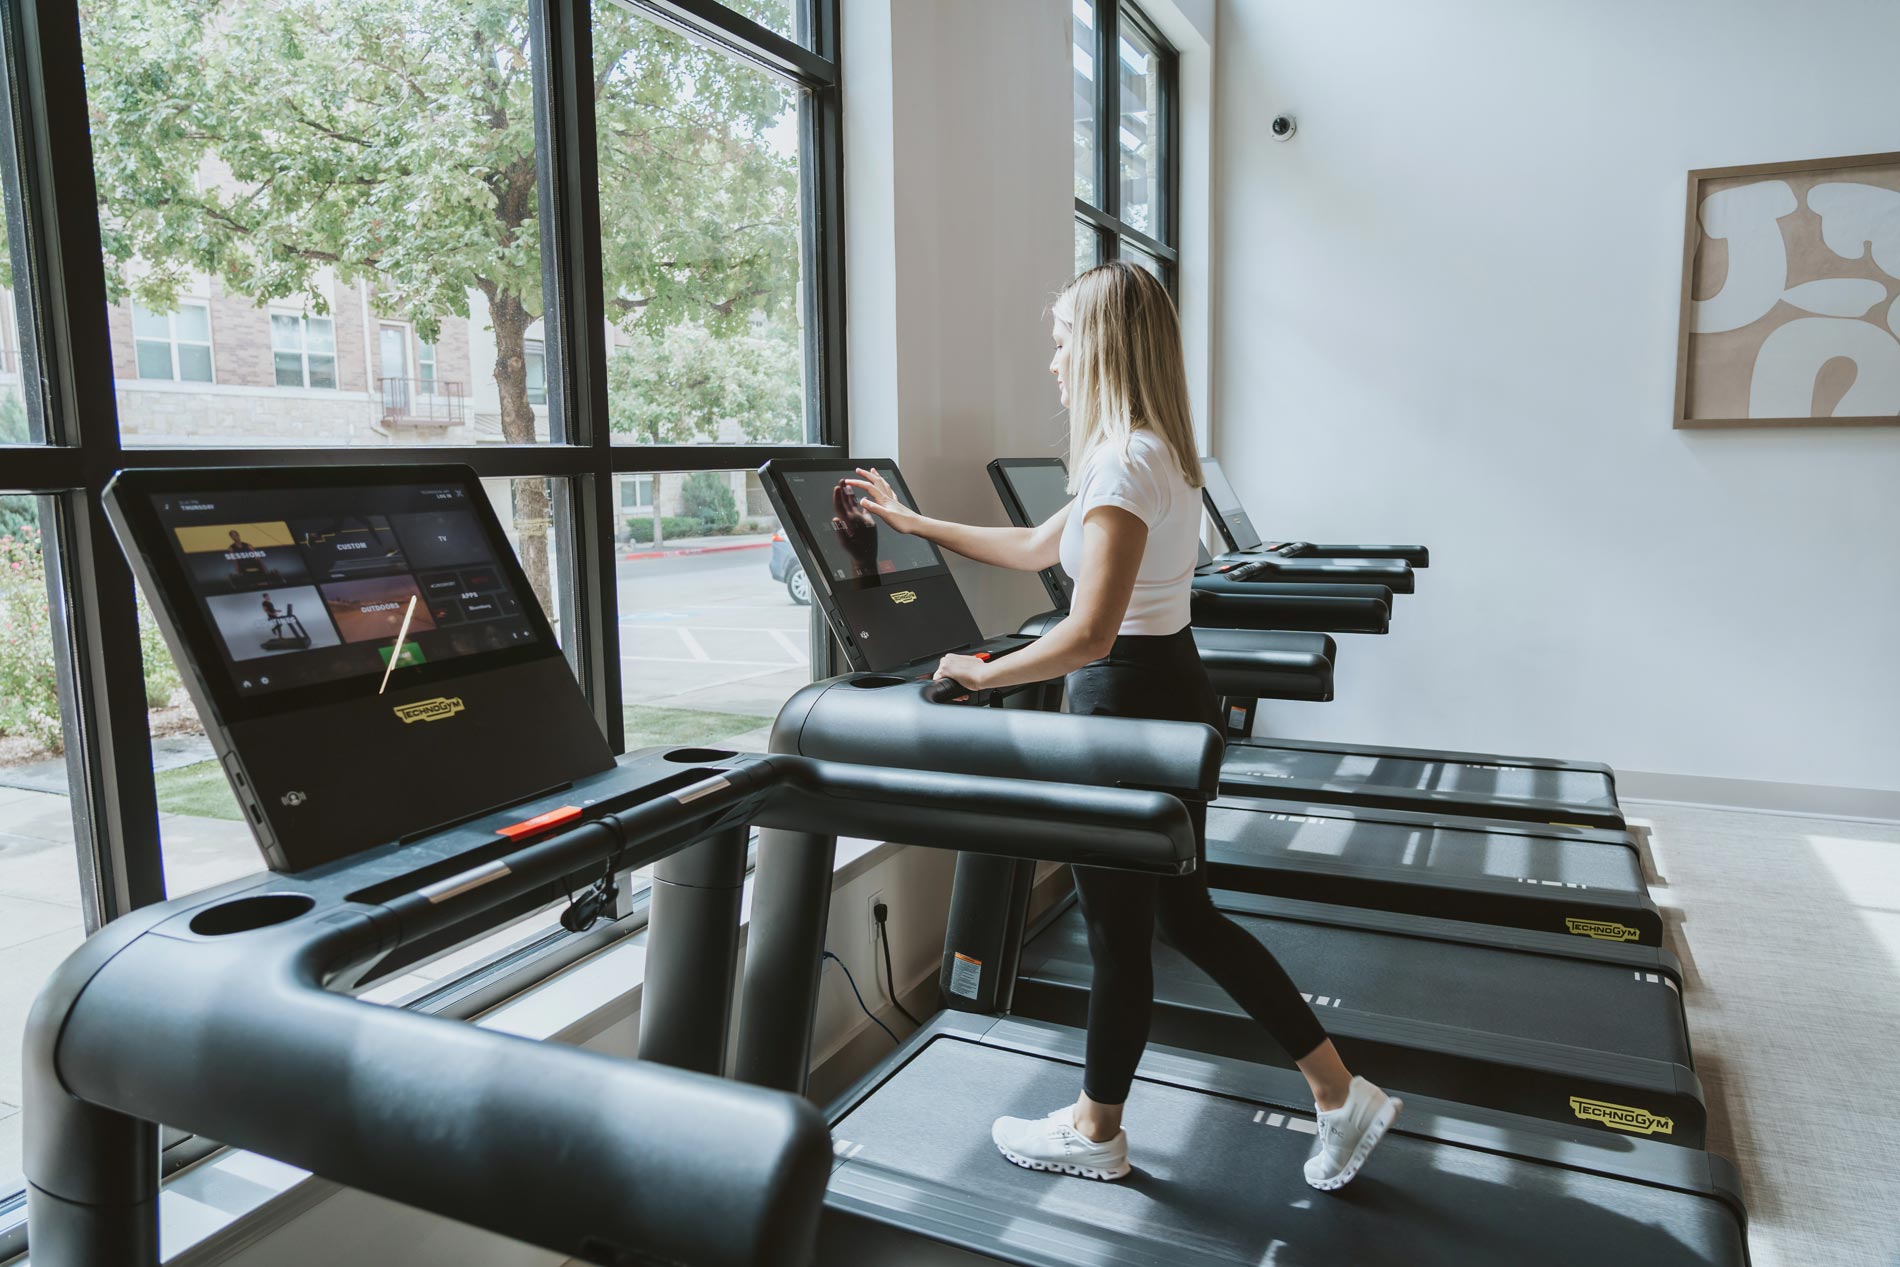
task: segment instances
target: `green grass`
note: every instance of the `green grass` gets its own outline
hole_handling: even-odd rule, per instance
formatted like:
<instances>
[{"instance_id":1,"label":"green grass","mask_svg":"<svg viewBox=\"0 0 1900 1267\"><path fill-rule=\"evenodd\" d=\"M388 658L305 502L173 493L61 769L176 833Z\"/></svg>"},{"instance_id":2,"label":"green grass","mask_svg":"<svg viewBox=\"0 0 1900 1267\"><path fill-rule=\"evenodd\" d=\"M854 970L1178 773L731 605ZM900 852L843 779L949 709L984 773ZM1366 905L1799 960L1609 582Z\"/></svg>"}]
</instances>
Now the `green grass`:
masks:
<instances>
[{"instance_id":1,"label":"green grass","mask_svg":"<svg viewBox=\"0 0 1900 1267\"><path fill-rule=\"evenodd\" d=\"M697 710L625 705L623 713L628 751L651 746L695 746L714 745L735 736L770 724L770 717ZM225 774L216 761L206 761L161 772L156 775L158 803L161 812L242 822L245 816L231 793Z\"/></svg>"},{"instance_id":2,"label":"green grass","mask_svg":"<svg viewBox=\"0 0 1900 1267\"><path fill-rule=\"evenodd\" d=\"M234 798L223 770L217 761L211 760L156 773L158 806L161 812L242 822L244 815Z\"/></svg>"},{"instance_id":3,"label":"green grass","mask_svg":"<svg viewBox=\"0 0 1900 1267\"><path fill-rule=\"evenodd\" d=\"M710 745L771 723L770 717L647 706L624 706L623 713L626 734L625 746L628 752L652 745L687 746Z\"/></svg>"}]
</instances>

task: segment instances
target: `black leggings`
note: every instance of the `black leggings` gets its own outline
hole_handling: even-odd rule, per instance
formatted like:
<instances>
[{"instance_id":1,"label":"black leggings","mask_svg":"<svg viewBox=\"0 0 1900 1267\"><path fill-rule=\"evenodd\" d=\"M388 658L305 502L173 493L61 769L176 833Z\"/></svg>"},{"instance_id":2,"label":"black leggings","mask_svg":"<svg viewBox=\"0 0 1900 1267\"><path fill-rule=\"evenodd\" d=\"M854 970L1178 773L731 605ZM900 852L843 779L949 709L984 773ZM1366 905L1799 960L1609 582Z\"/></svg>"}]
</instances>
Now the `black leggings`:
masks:
<instances>
[{"instance_id":1,"label":"black leggings","mask_svg":"<svg viewBox=\"0 0 1900 1267\"><path fill-rule=\"evenodd\" d=\"M1093 867L1074 867L1075 886L1086 923L1094 972L1089 1004L1084 1091L1096 1103L1115 1105L1126 1101L1148 1035L1153 1001L1152 937L1156 930L1218 984L1295 1060L1307 1056L1327 1039L1323 1027L1288 975L1263 945L1213 907L1205 875L1206 806L1191 804L1200 863L1191 875L1163 878ZM1218 704L1188 628L1168 636L1118 636L1110 655L1067 676L1067 711L1075 714L1218 723Z\"/></svg>"}]
</instances>

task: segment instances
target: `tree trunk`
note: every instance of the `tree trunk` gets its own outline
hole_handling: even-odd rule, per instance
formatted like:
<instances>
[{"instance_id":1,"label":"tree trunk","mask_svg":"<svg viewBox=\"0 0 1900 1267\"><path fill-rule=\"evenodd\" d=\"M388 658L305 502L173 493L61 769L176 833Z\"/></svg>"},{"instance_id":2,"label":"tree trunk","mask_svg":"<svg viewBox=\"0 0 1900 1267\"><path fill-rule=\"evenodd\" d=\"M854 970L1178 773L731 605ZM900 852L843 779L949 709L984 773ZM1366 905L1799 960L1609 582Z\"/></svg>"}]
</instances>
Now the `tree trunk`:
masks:
<instances>
[{"instance_id":1,"label":"tree trunk","mask_svg":"<svg viewBox=\"0 0 1900 1267\"><path fill-rule=\"evenodd\" d=\"M650 508L653 528L652 542L656 547L663 543L663 522L661 474L657 472L652 474L651 489L651 504Z\"/></svg>"},{"instance_id":2,"label":"tree trunk","mask_svg":"<svg viewBox=\"0 0 1900 1267\"><path fill-rule=\"evenodd\" d=\"M525 332L532 320L519 295L500 289L487 293L491 321L496 341L495 379L498 391L503 439L509 444L531 444L537 441L534 410L528 399L525 354ZM549 550L552 522L549 490L545 479L514 480L511 500L520 562L534 592L551 622L558 621L559 611L552 588Z\"/></svg>"}]
</instances>

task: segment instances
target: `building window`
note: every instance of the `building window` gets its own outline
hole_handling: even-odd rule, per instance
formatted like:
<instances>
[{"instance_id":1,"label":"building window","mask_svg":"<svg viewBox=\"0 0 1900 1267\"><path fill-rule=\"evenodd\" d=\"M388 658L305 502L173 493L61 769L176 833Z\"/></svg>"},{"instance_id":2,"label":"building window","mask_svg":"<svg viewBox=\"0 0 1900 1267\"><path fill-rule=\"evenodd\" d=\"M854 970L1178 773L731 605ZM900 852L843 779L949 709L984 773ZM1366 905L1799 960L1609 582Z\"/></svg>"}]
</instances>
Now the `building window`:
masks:
<instances>
[{"instance_id":1,"label":"building window","mask_svg":"<svg viewBox=\"0 0 1900 1267\"><path fill-rule=\"evenodd\" d=\"M199 382L213 382L210 321L208 306L201 303L181 303L173 313L159 313L135 302L132 311L138 377L142 379Z\"/></svg>"},{"instance_id":2,"label":"building window","mask_svg":"<svg viewBox=\"0 0 1900 1267\"><path fill-rule=\"evenodd\" d=\"M1076 267L1079 272L1105 259L1124 259L1151 270L1172 290L1178 245L1174 201L1178 187L1175 124L1179 56L1135 5L1099 0L1072 0L1072 61L1074 132Z\"/></svg>"},{"instance_id":3,"label":"building window","mask_svg":"<svg viewBox=\"0 0 1900 1267\"><path fill-rule=\"evenodd\" d=\"M271 319L272 345L276 384L281 387L300 387L333 389L337 387L334 320L326 317L296 316L273 313Z\"/></svg>"},{"instance_id":4,"label":"building window","mask_svg":"<svg viewBox=\"0 0 1900 1267\"><path fill-rule=\"evenodd\" d=\"M653 493L654 477L649 474L625 476L621 482L621 495L623 512L651 511L653 503Z\"/></svg>"},{"instance_id":5,"label":"building window","mask_svg":"<svg viewBox=\"0 0 1900 1267\"><path fill-rule=\"evenodd\" d=\"M544 339L525 339L524 344L525 376L527 398L530 405L544 405L548 404L546 355Z\"/></svg>"},{"instance_id":6,"label":"building window","mask_svg":"<svg viewBox=\"0 0 1900 1267\"><path fill-rule=\"evenodd\" d=\"M420 391L424 394L433 394L436 389L436 376L437 356L435 344L425 340L417 339L417 374Z\"/></svg>"}]
</instances>

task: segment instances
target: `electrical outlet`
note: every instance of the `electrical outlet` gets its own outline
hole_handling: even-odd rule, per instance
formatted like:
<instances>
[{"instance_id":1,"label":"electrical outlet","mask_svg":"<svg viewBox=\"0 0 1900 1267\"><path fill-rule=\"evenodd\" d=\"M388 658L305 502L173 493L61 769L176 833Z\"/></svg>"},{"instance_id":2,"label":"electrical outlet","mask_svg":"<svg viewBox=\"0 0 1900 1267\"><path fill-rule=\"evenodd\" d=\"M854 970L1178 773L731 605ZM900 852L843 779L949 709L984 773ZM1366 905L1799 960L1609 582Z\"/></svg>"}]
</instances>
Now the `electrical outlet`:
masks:
<instances>
[{"instance_id":1,"label":"electrical outlet","mask_svg":"<svg viewBox=\"0 0 1900 1267\"><path fill-rule=\"evenodd\" d=\"M890 905L883 889L873 892L867 900L865 909L874 966L878 966L878 980L882 982L881 954L878 925L876 919L876 909L879 904ZM887 927L890 913L887 908Z\"/></svg>"}]
</instances>

